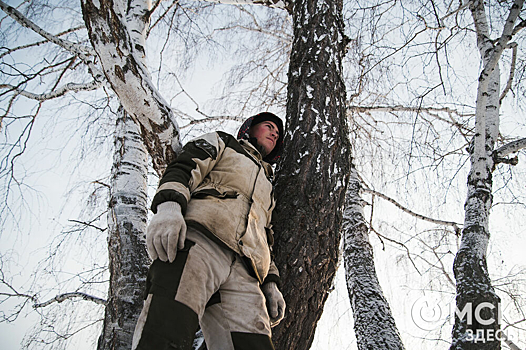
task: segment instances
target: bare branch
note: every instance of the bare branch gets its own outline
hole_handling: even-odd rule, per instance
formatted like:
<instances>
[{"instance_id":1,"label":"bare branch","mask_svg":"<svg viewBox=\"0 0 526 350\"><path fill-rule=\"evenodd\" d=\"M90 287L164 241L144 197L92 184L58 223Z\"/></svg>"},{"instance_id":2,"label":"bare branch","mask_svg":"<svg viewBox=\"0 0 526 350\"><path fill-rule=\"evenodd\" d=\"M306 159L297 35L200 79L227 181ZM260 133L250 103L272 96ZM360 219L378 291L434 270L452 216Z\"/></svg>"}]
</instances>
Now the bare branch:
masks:
<instances>
[{"instance_id":1,"label":"bare branch","mask_svg":"<svg viewBox=\"0 0 526 350\"><path fill-rule=\"evenodd\" d=\"M272 8L276 8L286 10L291 14L293 3L293 1L289 0L207 0L207 1L219 3L224 4L238 4L236 5L245 4L257 4L267 6Z\"/></svg>"},{"instance_id":2,"label":"bare branch","mask_svg":"<svg viewBox=\"0 0 526 350\"><path fill-rule=\"evenodd\" d=\"M33 47L42 45L51 41L49 40L43 40L41 41L40 41L25 45L22 45L15 48L9 49L5 52L1 54L0 53L0 58L2 58L7 55L11 54L17 51L22 50ZM71 28L55 35L57 37L59 37L85 28L85 26L79 26L77 27Z\"/></svg>"},{"instance_id":3,"label":"bare branch","mask_svg":"<svg viewBox=\"0 0 526 350\"><path fill-rule=\"evenodd\" d=\"M18 94L23 96L27 98L39 101L44 101L49 100L60 97L64 95L69 92L92 91L98 89L103 83L94 80L92 82L85 84L69 83L65 85L54 91L42 94L38 94L26 91L15 86L10 85L6 84L1 84L0 89L8 89L14 91Z\"/></svg>"},{"instance_id":4,"label":"bare branch","mask_svg":"<svg viewBox=\"0 0 526 350\"><path fill-rule=\"evenodd\" d=\"M238 122L242 122L244 119L239 117L225 116L206 116L205 118L201 119L192 119L189 123L185 125L180 127L182 129L198 124L202 124L217 121L224 121L229 120ZM203 113L198 110L196 111L203 115Z\"/></svg>"},{"instance_id":5,"label":"bare branch","mask_svg":"<svg viewBox=\"0 0 526 350\"><path fill-rule=\"evenodd\" d=\"M66 300L77 298L80 298L87 301L91 301L97 304L105 305L107 301L103 299L84 293L80 292L69 292L71 293L66 293L58 295L55 297L45 302L41 303L34 304L32 308L40 308L48 306L55 302L60 303Z\"/></svg>"},{"instance_id":6,"label":"bare branch","mask_svg":"<svg viewBox=\"0 0 526 350\"><path fill-rule=\"evenodd\" d=\"M82 46L77 44L60 38L48 32L41 28L24 16L24 15L14 8L6 4L0 0L0 8L7 14L17 22L21 25L32 30L39 35L72 53L81 57L85 57L87 55L96 55L93 49L86 46Z\"/></svg>"},{"instance_id":7,"label":"bare branch","mask_svg":"<svg viewBox=\"0 0 526 350\"><path fill-rule=\"evenodd\" d=\"M21 13L19 11L0 0L0 8L7 14L21 25L32 30L51 42L63 48L69 52L77 56L88 65L95 79L99 81L103 81L103 73L94 65L93 60L88 56L95 56L95 51L90 47L80 45L60 38L46 31L38 26L27 18Z\"/></svg>"},{"instance_id":8,"label":"bare branch","mask_svg":"<svg viewBox=\"0 0 526 350\"><path fill-rule=\"evenodd\" d=\"M34 302L36 302L36 296L18 292L9 282L5 280L4 275L2 270L0 270L0 283L4 285L10 290L11 290L11 293L1 292L0 291L0 296L13 297L19 297L26 298Z\"/></svg>"},{"instance_id":9,"label":"bare branch","mask_svg":"<svg viewBox=\"0 0 526 350\"><path fill-rule=\"evenodd\" d=\"M436 224L441 225L450 226L454 229L456 234L459 235L461 230L459 226L462 226L462 224L450 221L446 221L432 218L416 213L409 209L403 206L395 200L382 193L376 191L369 188L364 187L364 191L379 197L390 202L403 211L419 219Z\"/></svg>"},{"instance_id":10,"label":"bare branch","mask_svg":"<svg viewBox=\"0 0 526 350\"><path fill-rule=\"evenodd\" d=\"M101 228L94 225L90 223L77 220L70 219L69 222L72 222L80 224L94 228L101 231L101 232L105 232L106 230L106 228Z\"/></svg>"},{"instance_id":11,"label":"bare branch","mask_svg":"<svg viewBox=\"0 0 526 350\"><path fill-rule=\"evenodd\" d=\"M509 143L499 148L494 152L495 156L497 159L501 159L507 156L512 153L515 153L525 148L526 148L526 138L523 138Z\"/></svg>"},{"instance_id":12,"label":"bare branch","mask_svg":"<svg viewBox=\"0 0 526 350\"><path fill-rule=\"evenodd\" d=\"M513 35L517 34L520 30L521 30L526 27L526 20L523 20L514 28L512 36Z\"/></svg>"},{"instance_id":13,"label":"bare branch","mask_svg":"<svg viewBox=\"0 0 526 350\"><path fill-rule=\"evenodd\" d=\"M515 72L516 67L517 53L517 43L513 42L513 43L508 44L508 48L512 48L512 61L510 67L510 72L507 84L500 97L499 101L502 103L502 101L510 90L511 88Z\"/></svg>"},{"instance_id":14,"label":"bare branch","mask_svg":"<svg viewBox=\"0 0 526 350\"><path fill-rule=\"evenodd\" d=\"M362 106L350 105L346 107L351 111L364 112L374 111L375 112L442 112L450 114L454 114L458 116L465 117L472 117L476 115L473 113L462 113L454 109L447 107L416 107L399 105L387 106L373 106Z\"/></svg>"},{"instance_id":15,"label":"bare branch","mask_svg":"<svg viewBox=\"0 0 526 350\"><path fill-rule=\"evenodd\" d=\"M451 16L455 15L463 10L467 8L471 5L472 0L470 1L468 1L464 4L463 5L461 1L460 4L459 8L447 14L441 18L440 19L440 23L441 23L447 18Z\"/></svg>"},{"instance_id":16,"label":"bare branch","mask_svg":"<svg viewBox=\"0 0 526 350\"><path fill-rule=\"evenodd\" d=\"M173 0L173 1L163 13L163 14L159 16L155 22L151 25L150 25L145 34L145 35L147 39L152 29L155 28L160 21L167 16L167 15L173 7L179 4L179 0ZM155 5L154 5L150 11L152 13L153 13L162 0L158 0Z\"/></svg>"},{"instance_id":17,"label":"bare branch","mask_svg":"<svg viewBox=\"0 0 526 350\"><path fill-rule=\"evenodd\" d=\"M162 1L163 0L156 0L154 4L152 4L150 11L152 14L155 11ZM174 3L178 2L178 0L176 0L169 6L173 6Z\"/></svg>"},{"instance_id":18,"label":"bare branch","mask_svg":"<svg viewBox=\"0 0 526 350\"><path fill-rule=\"evenodd\" d=\"M403 243L385 236L381 234L376 230L372 227L369 228L377 235L380 240L384 239L388 241L396 244L401 246L402 247L406 250L407 256L410 261L415 269L419 275L422 275L411 255L411 253L409 247ZM383 245L383 240L382 243Z\"/></svg>"},{"instance_id":19,"label":"bare branch","mask_svg":"<svg viewBox=\"0 0 526 350\"><path fill-rule=\"evenodd\" d=\"M485 79L491 75L501 57L503 51L507 46L509 41L512 37L515 22L523 6L524 0L515 0L511 8L507 19L506 20L502 34L498 39L494 47L491 57L485 65L483 70L480 74L481 78Z\"/></svg>"}]
</instances>

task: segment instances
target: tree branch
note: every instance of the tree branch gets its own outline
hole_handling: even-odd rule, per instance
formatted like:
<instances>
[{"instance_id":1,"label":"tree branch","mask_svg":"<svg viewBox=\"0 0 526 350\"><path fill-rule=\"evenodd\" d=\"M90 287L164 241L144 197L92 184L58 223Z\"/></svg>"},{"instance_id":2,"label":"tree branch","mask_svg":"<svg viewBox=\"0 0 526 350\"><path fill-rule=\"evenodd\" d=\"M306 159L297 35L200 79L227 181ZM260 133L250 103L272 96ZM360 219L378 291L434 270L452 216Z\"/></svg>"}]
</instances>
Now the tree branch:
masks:
<instances>
[{"instance_id":1,"label":"tree branch","mask_svg":"<svg viewBox=\"0 0 526 350\"><path fill-rule=\"evenodd\" d=\"M507 48L511 48L512 50L512 61L510 67L510 72L507 84L500 97L499 102L502 103L502 101L507 94L511 88L513 80L516 67L517 53L517 46L518 46L516 42L515 42L508 44Z\"/></svg>"},{"instance_id":2,"label":"tree branch","mask_svg":"<svg viewBox=\"0 0 526 350\"><path fill-rule=\"evenodd\" d=\"M267 6L272 8L276 8L286 10L290 13L292 13L293 1L291 0L208 0L206 1L224 4L257 4Z\"/></svg>"},{"instance_id":3,"label":"tree branch","mask_svg":"<svg viewBox=\"0 0 526 350\"><path fill-rule=\"evenodd\" d=\"M494 158L496 159L496 163L499 159L501 163L505 156L507 156L512 153L515 153L525 148L526 148L526 138L523 138L509 143L501 147L494 151Z\"/></svg>"},{"instance_id":4,"label":"tree branch","mask_svg":"<svg viewBox=\"0 0 526 350\"><path fill-rule=\"evenodd\" d=\"M472 117L476 115L473 113L466 113L468 114L461 113L454 109L447 107L416 107L399 105L387 106L389 105L383 106L380 105L376 106L362 106L350 105L346 107L349 111L366 112L372 111L377 112L442 112L450 114L454 114L461 117Z\"/></svg>"},{"instance_id":5,"label":"tree branch","mask_svg":"<svg viewBox=\"0 0 526 350\"><path fill-rule=\"evenodd\" d=\"M45 44L46 43L51 42L48 40L44 40L36 42L30 44L22 45L11 49L3 48L8 50L4 52L5 53L0 54L0 58L2 58L7 55L17 51ZM71 28L55 35L55 37L59 37L85 28L85 26L79 26L77 27Z\"/></svg>"},{"instance_id":6,"label":"tree branch","mask_svg":"<svg viewBox=\"0 0 526 350\"><path fill-rule=\"evenodd\" d=\"M97 304L105 305L107 301L103 299L84 293L80 292L69 292L71 293L66 293L58 295L55 297L45 302L41 303L37 303L33 305L33 308L40 308L48 306L55 302L60 303L66 300L77 298L80 298L87 301L91 301Z\"/></svg>"},{"instance_id":7,"label":"tree branch","mask_svg":"<svg viewBox=\"0 0 526 350\"><path fill-rule=\"evenodd\" d=\"M60 97L64 95L69 92L90 91L96 90L100 87L102 83L95 80L91 82L86 84L69 83L65 85L54 91L46 93L38 94L26 91L18 87L7 84L1 84L0 89L9 89L27 98L39 101L44 101L49 100Z\"/></svg>"},{"instance_id":8,"label":"tree branch","mask_svg":"<svg viewBox=\"0 0 526 350\"><path fill-rule=\"evenodd\" d=\"M395 200L382 193L376 191L369 188L364 187L363 190L368 193L372 194L390 202L400 209L404 212L409 214L419 219L436 224L441 225L450 226L454 229L456 234L459 235L461 231L460 227L458 227L462 225L459 223L430 218L426 216L416 213L409 209L403 206Z\"/></svg>"},{"instance_id":9,"label":"tree branch","mask_svg":"<svg viewBox=\"0 0 526 350\"><path fill-rule=\"evenodd\" d=\"M370 229L377 235L381 242L383 246L385 246L383 240L384 239L390 242L394 243L403 247L406 251L407 256L409 260L419 275L422 275L411 255L410 249L403 243L385 236L381 234L375 229L371 226L370 225Z\"/></svg>"},{"instance_id":10,"label":"tree branch","mask_svg":"<svg viewBox=\"0 0 526 350\"><path fill-rule=\"evenodd\" d=\"M106 228L101 228L94 225L90 223L77 220L71 219L70 218L69 222L72 222L87 226L94 228L101 231L101 232L105 232L106 230Z\"/></svg>"},{"instance_id":11,"label":"tree branch","mask_svg":"<svg viewBox=\"0 0 526 350\"><path fill-rule=\"evenodd\" d=\"M61 47L71 53L77 56L88 65L95 79L96 80L102 82L104 77L102 73L94 64L92 60L89 56L95 56L96 54L92 48L68 41L60 38L46 31L38 26L27 18L21 13L19 11L0 0L0 8L8 15L21 25L32 30L36 33L53 43Z\"/></svg>"},{"instance_id":12,"label":"tree branch","mask_svg":"<svg viewBox=\"0 0 526 350\"><path fill-rule=\"evenodd\" d=\"M494 51L488 63L484 68L481 76L485 73L489 77L496 65L500 58L503 51L507 46L512 37L514 29L515 22L519 15L524 3L524 0L515 0L511 8L508 16L506 20L502 34L497 41Z\"/></svg>"},{"instance_id":13,"label":"tree branch","mask_svg":"<svg viewBox=\"0 0 526 350\"><path fill-rule=\"evenodd\" d=\"M129 15L131 19L146 13L141 2L129 3L136 6L126 15L121 3L108 0L82 0L81 3L84 19L92 45L97 53L107 79L126 111L141 124L142 136L152 157L154 168L158 174L162 174L166 166L182 148L179 136L179 128L173 109L162 96L151 79L151 75L146 65L144 47L139 43L144 42L143 37L145 26L136 24L128 28L128 21L123 17Z\"/></svg>"},{"instance_id":14,"label":"tree branch","mask_svg":"<svg viewBox=\"0 0 526 350\"><path fill-rule=\"evenodd\" d=\"M462 135L467 139L466 133L473 131L458 121L454 118L454 115L465 118L476 116L474 113L461 113L457 110L446 107L416 107L399 105L387 106L361 106L349 105L347 108L348 111L355 111L359 113L379 112L380 113L408 112L419 113L425 113L439 120L452 125L457 128ZM441 117L436 113L447 113L449 120Z\"/></svg>"},{"instance_id":15,"label":"tree branch","mask_svg":"<svg viewBox=\"0 0 526 350\"><path fill-rule=\"evenodd\" d=\"M455 15L460 12L466 8L468 8L473 0L469 1L468 1L464 4L463 5L461 1L458 9L451 12L440 18L440 23L441 23L447 18L451 16Z\"/></svg>"},{"instance_id":16,"label":"tree branch","mask_svg":"<svg viewBox=\"0 0 526 350\"><path fill-rule=\"evenodd\" d=\"M516 34L521 30L526 27L526 20L522 20L514 29L512 35L515 35Z\"/></svg>"}]
</instances>

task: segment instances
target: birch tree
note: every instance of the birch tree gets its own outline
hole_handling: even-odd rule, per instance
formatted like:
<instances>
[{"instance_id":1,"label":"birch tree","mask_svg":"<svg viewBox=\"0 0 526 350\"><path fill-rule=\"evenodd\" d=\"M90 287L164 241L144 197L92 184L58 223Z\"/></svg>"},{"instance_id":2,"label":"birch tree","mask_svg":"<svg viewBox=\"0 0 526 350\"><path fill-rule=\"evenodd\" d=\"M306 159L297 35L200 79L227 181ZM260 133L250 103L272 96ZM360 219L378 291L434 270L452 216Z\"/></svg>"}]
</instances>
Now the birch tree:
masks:
<instances>
[{"instance_id":1,"label":"birch tree","mask_svg":"<svg viewBox=\"0 0 526 350\"><path fill-rule=\"evenodd\" d=\"M477 35L477 43L483 64L478 84L475 123L475 133L470 150L471 169L468 178L468 190L465 208L465 218L460 248L455 257L454 269L457 287L455 325L453 329L453 341L450 349L501 349L501 339L497 339L500 330L499 309L500 299L493 288L488 271L486 258L490 234L488 225L489 213L492 203L492 174L500 159L504 159L509 153L494 148L499 131L499 116L501 91L499 61L503 51L516 33L522 26L517 20L523 8L524 1L515 1L511 6L500 37L492 41L486 14L486 9L482 1L469 3ZM503 145L504 149L515 152L524 146L524 139L512 145ZM468 306L466 317L461 316Z\"/></svg>"},{"instance_id":2,"label":"birch tree","mask_svg":"<svg viewBox=\"0 0 526 350\"><path fill-rule=\"evenodd\" d=\"M351 167L349 185L346 196L344 215L343 233L344 247L343 251L347 285L355 322L354 327L357 340L358 349L405 349L388 303L382 291L375 269L372 246L369 241L369 228L366 222L363 208L364 202L361 196L362 186L356 167Z\"/></svg>"},{"instance_id":3,"label":"birch tree","mask_svg":"<svg viewBox=\"0 0 526 350\"><path fill-rule=\"evenodd\" d=\"M145 247L144 234L146 227L148 202L147 197L147 184L148 154L141 136L140 127L121 107L116 129L114 161L110 186L111 191L109 202L108 224L109 230L108 244L109 256L110 284L108 299L105 311L103 331L98 344L98 349L121 349L128 348L131 343L137 317L142 308L143 293L145 286L147 270L150 262Z\"/></svg>"}]
</instances>

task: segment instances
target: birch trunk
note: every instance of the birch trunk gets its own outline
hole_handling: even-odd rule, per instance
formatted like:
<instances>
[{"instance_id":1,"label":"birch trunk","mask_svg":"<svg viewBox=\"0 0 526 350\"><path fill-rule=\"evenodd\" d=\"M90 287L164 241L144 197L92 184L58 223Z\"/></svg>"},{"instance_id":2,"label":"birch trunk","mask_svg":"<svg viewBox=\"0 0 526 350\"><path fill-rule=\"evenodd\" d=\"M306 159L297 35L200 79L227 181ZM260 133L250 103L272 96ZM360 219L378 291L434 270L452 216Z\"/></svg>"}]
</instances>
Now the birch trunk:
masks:
<instances>
[{"instance_id":1,"label":"birch trunk","mask_svg":"<svg viewBox=\"0 0 526 350\"><path fill-rule=\"evenodd\" d=\"M284 283L282 288L287 305L287 316L274 331L274 342L277 349L308 349L311 345L317 323L322 313L338 264L342 211L350 164L350 148L345 113L345 88L342 77L342 60L347 42L343 32L342 1L301 0L294 2L293 15L294 37L292 47L288 77L287 118L287 131L285 135L285 151L277 172L276 195L277 205L273 221L276 232L275 257Z\"/></svg>"},{"instance_id":2,"label":"birch trunk","mask_svg":"<svg viewBox=\"0 0 526 350\"><path fill-rule=\"evenodd\" d=\"M114 161L112 173L108 219L109 235L108 240L110 277L108 301L106 308L103 331L99 339L98 349L103 350L107 349L122 350L131 348L133 332L143 304L143 295L148 267L150 262L146 252L144 235L146 230L147 212L147 169L148 155L142 139L140 129L136 122L121 108L116 128Z\"/></svg>"},{"instance_id":3,"label":"birch trunk","mask_svg":"<svg viewBox=\"0 0 526 350\"><path fill-rule=\"evenodd\" d=\"M120 102L130 116L140 123L142 137L152 158L154 168L160 176L166 167L180 149L179 130L173 111L154 86L145 62L145 32L150 16L149 1L145 0L81 0L82 10L91 43L97 53L107 80L118 97Z\"/></svg>"},{"instance_id":4,"label":"birch trunk","mask_svg":"<svg viewBox=\"0 0 526 350\"><path fill-rule=\"evenodd\" d=\"M388 303L384 296L376 274L372 247L369 241L368 226L365 220L363 210L363 201L361 197L361 185L356 169L352 166L346 198L343 222L344 248L344 257L347 287L353 312L355 333L359 350L371 350L375 349L392 350L402 350L404 347Z\"/></svg>"},{"instance_id":5,"label":"birch trunk","mask_svg":"<svg viewBox=\"0 0 526 350\"><path fill-rule=\"evenodd\" d=\"M487 267L486 255L490 235L488 222L490 209L492 204L492 175L495 165L494 161L495 143L499 130L500 88L500 72L498 64L502 51L510 39L518 15L523 5L523 1L516 1L512 6L501 37L495 42L490 39L490 33L483 1L471 2L470 8L476 29L478 46L483 64L483 70L479 79L476 111L475 134L471 150L471 168L468 178L468 191L465 206L465 219L460 248L456 255L453 267L457 286L455 323L453 328L451 350L484 349L501 349L499 317L500 299L492 286Z\"/></svg>"}]
</instances>

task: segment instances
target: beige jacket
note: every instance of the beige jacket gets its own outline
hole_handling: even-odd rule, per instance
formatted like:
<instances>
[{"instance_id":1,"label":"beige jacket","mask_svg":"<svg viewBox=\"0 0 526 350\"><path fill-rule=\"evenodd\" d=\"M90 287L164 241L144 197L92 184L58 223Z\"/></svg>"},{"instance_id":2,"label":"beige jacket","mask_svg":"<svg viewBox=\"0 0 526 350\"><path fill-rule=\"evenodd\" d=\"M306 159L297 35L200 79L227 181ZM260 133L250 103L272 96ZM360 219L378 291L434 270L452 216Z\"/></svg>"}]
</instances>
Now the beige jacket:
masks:
<instances>
[{"instance_id":1,"label":"beige jacket","mask_svg":"<svg viewBox=\"0 0 526 350\"><path fill-rule=\"evenodd\" d=\"M271 214L275 205L271 180L273 175L272 167L263 160L257 149L245 140L237 140L231 135L221 132L213 132L197 138L189 142L175 161L168 166L162 178L152 204L152 209L155 213L157 205L166 201L177 201L181 206L187 224L195 227L218 243L223 244L242 256L246 257L260 283L279 280L279 273L271 258L271 247L273 243L271 224Z\"/></svg>"}]
</instances>

